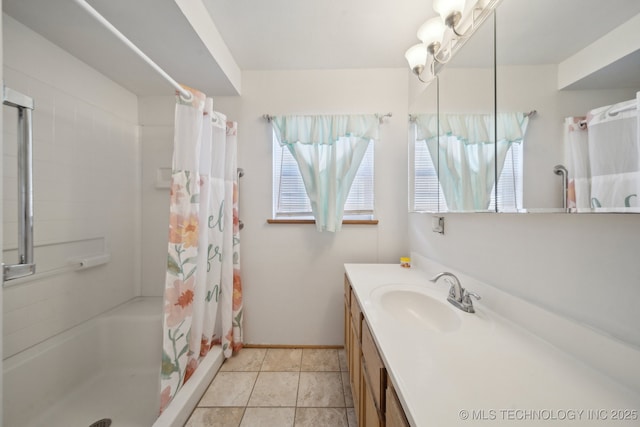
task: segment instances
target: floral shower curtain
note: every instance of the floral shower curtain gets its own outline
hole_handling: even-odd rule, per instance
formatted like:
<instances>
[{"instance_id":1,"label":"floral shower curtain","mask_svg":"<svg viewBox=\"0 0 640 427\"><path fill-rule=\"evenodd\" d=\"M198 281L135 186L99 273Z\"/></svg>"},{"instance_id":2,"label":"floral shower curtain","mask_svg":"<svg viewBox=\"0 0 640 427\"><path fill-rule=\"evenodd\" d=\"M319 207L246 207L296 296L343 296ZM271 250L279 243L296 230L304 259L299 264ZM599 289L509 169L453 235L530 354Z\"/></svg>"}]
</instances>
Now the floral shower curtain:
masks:
<instances>
[{"instance_id":1,"label":"floral shower curtain","mask_svg":"<svg viewBox=\"0 0 640 427\"><path fill-rule=\"evenodd\" d=\"M177 95L170 204L169 240L165 288L163 346L161 377L161 411L165 408L181 387L195 371L201 358L205 356L213 345L220 344L226 358L242 346L242 295L239 258L239 235L237 213L238 202L236 164L237 138L237 123L227 121L224 115L213 111L212 100L200 92L190 89L193 96L189 103Z\"/></svg>"}]
</instances>

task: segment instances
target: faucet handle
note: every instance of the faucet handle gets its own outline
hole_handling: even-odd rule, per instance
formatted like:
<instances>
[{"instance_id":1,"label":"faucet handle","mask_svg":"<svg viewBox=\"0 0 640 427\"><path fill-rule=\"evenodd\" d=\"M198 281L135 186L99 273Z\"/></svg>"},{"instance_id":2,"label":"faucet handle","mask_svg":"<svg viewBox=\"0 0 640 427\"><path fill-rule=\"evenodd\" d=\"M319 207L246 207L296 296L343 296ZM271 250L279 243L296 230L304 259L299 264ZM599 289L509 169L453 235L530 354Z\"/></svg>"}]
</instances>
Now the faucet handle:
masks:
<instances>
[{"instance_id":1,"label":"faucet handle","mask_svg":"<svg viewBox=\"0 0 640 427\"><path fill-rule=\"evenodd\" d=\"M449 297L455 299L456 297L455 293L456 285L455 281L451 278L449 277L445 277L444 280L450 287L449 290ZM464 293L464 289L462 287L462 293Z\"/></svg>"},{"instance_id":2,"label":"faucet handle","mask_svg":"<svg viewBox=\"0 0 640 427\"><path fill-rule=\"evenodd\" d=\"M465 289L463 293L463 298L468 301L471 302L470 298L468 297L472 297L476 299L477 300L481 300L481 296L475 293L471 292L470 292Z\"/></svg>"},{"instance_id":3,"label":"faucet handle","mask_svg":"<svg viewBox=\"0 0 640 427\"><path fill-rule=\"evenodd\" d=\"M476 299L476 300L480 300L481 298L478 294L464 290L463 289L462 302L461 300L462 305L462 309L470 313L474 313L475 311L471 298L472 297Z\"/></svg>"},{"instance_id":4,"label":"faucet handle","mask_svg":"<svg viewBox=\"0 0 640 427\"><path fill-rule=\"evenodd\" d=\"M476 299L476 300L480 300L481 298L478 294L464 290L463 291L462 300L462 304L469 307L472 307L473 305L471 298L472 297Z\"/></svg>"}]
</instances>

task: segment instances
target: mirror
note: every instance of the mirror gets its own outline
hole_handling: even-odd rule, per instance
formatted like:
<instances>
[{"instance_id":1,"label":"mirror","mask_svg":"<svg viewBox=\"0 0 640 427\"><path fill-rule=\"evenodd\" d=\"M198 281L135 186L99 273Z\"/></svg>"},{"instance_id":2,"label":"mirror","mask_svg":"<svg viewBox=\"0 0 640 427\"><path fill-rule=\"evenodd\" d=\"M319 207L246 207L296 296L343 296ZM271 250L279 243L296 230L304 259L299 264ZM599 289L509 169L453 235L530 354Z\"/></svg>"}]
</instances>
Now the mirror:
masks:
<instances>
[{"instance_id":1,"label":"mirror","mask_svg":"<svg viewBox=\"0 0 640 427\"><path fill-rule=\"evenodd\" d=\"M425 116L421 126L412 121L414 164L419 166L420 155L415 138L424 138L429 152L434 151L435 168L440 175L440 184L427 195L421 195L419 167L412 174L412 200L431 200L429 207L419 203L410 206L413 211L492 211L505 212L566 211L564 203L566 199L572 212L640 212L640 156L638 145L638 106L640 102L640 4L637 0L613 0L609 2L594 0L505 0L500 3L493 17L483 24L449 63L443 66L436 81L426 88L414 81L408 110L413 117ZM453 152L442 147L453 134L447 121L455 120L478 124L481 115L493 115L495 126L484 143L493 147L495 161L493 166L498 185L490 190L492 197L485 209L476 205L446 203L456 195L463 200L485 201L482 193L493 183L490 178L482 183L460 183L461 176L445 168L452 162ZM611 143L592 146L598 137L610 142L614 134L624 136L613 138L624 142L611 152ZM478 162L470 161L472 175L482 168ZM440 115L441 123L432 121L434 107ZM449 175L455 176L457 185L448 184ZM610 130L622 122L622 131ZM567 169L565 186L562 166ZM474 155L476 160L481 157L478 150Z\"/></svg>"},{"instance_id":2,"label":"mirror","mask_svg":"<svg viewBox=\"0 0 640 427\"><path fill-rule=\"evenodd\" d=\"M499 211L564 209L565 187L570 200L567 207L585 211L640 211L640 200L631 194L640 194L640 171L638 147L637 110L609 117L606 111L620 107L620 103L636 99L640 84L640 2L633 0L614 0L607 2L592 0L535 0L510 0L501 2L496 11L496 44L497 82L496 95L498 112L521 111L537 111L529 120L523 144L523 203ZM553 168L562 164L568 171L567 188L560 170ZM594 110L603 107L599 114Z\"/></svg>"},{"instance_id":3,"label":"mirror","mask_svg":"<svg viewBox=\"0 0 640 427\"><path fill-rule=\"evenodd\" d=\"M478 212L495 211L495 156L496 148L494 126L495 115L494 54L494 16L490 15L457 52L453 58L440 69L437 79L410 102L409 109L411 117L410 158L413 166L410 193L412 202L411 211L451 212Z\"/></svg>"}]
</instances>

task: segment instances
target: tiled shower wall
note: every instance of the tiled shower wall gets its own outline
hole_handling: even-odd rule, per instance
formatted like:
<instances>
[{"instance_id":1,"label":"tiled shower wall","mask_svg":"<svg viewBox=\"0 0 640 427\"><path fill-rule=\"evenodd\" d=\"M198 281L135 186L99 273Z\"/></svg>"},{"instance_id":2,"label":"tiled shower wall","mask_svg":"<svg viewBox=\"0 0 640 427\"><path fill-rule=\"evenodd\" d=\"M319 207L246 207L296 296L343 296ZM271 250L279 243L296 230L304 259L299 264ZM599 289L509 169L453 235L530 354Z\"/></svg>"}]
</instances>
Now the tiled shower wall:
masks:
<instances>
[{"instance_id":1,"label":"tiled shower wall","mask_svg":"<svg viewBox=\"0 0 640 427\"><path fill-rule=\"evenodd\" d=\"M4 359L113 307L139 294L140 172L137 101L136 96L13 19L4 14L4 84L35 99L33 163L35 227L35 256L39 275L4 289ZM17 224L16 109L3 106L3 217L3 262L12 263L16 261ZM70 259L105 252L111 253L111 261L105 265L81 271L66 270ZM63 269L57 274L46 274L57 269Z\"/></svg>"}]
</instances>

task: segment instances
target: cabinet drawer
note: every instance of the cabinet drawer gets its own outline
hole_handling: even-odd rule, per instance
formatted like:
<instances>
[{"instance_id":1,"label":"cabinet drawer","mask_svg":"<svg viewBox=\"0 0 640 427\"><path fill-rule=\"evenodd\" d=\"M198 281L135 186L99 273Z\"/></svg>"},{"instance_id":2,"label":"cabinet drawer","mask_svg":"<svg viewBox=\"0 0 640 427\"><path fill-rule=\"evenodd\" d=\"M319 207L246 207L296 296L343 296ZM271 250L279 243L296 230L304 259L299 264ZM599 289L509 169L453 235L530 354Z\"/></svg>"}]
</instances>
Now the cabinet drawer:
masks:
<instances>
[{"instance_id":1,"label":"cabinet drawer","mask_svg":"<svg viewBox=\"0 0 640 427\"><path fill-rule=\"evenodd\" d=\"M366 321L362 321L362 352L363 362L365 366L365 372L371 385L373 398L380 413L384 413L385 408L384 403L385 396L384 391L386 387L386 371L378 352L371 333Z\"/></svg>"}]
</instances>

